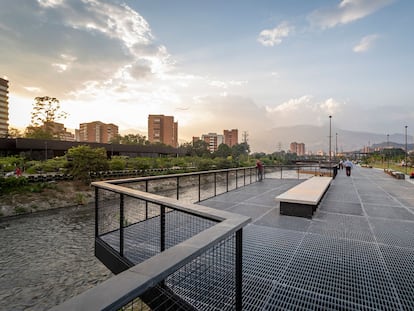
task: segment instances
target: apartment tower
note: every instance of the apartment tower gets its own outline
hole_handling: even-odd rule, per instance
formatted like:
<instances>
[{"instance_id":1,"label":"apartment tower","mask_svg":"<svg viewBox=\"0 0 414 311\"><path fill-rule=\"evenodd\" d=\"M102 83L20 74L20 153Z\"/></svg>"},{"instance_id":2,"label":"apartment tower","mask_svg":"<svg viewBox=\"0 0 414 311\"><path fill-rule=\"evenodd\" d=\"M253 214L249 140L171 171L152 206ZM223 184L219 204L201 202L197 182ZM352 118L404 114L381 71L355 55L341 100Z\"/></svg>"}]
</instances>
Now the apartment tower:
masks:
<instances>
[{"instance_id":1,"label":"apartment tower","mask_svg":"<svg viewBox=\"0 0 414 311\"><path fill-rule=\"evenodd\" d=\"M303 143L292 142L290 145L290 150L292 153L296 153L298 156L302 156L305 155L305 144Z\"/></svg>"},{"instance_id":2,"label":"apartment tower","mask_svg":"<svg viewBox=\"0 0 414 311\"><path fill-rule=\"evenodd\" d=\"M216 133L210 133L206 134L203 134L201 138L204 141L208 144L208 150L212 153L218 150L218 146L224 142L224 138L223 135L219 135Z\"/></svg>"},{"instance_id":3,"label":"apartment tower","mask_svg":"<svg viewBox=\"0 0 414 311\"><path fill-rule=\"evenodd\" d=\"M229 145L227 146L231 147L238 144L238 129L233 129L229 130L224 130L223 134L224 138L224 144Z\"/></svg>"},{"instance_id":4,"label":"apartment tower","mask_svg":"<svg viewBox=\"0 0 414 311\"><path fill-rule=\"evenodd\" d=\"M149 142L154 143L161 143L177 148L178 146L178 122L174 122L174 116L154 115L148 115L148 138Z\"/></svg>"},{"instance_id":5,"label":"apartment tower","mask_svg":"<svg viewBox=\"0 0 414 311\"><path fill-rule=\"evenodd\" d=\"M8 106L8 82L10 81L0 78L0 137L6 137L8 133L8 123L9 119Z\"/></svg>"},{"instance_id":6,"label":"apartment tower","mask_svg":"<svg viewBox=\"0 0 414 311\"><path fill-rule=\"evenodd\" d=\"M111 139L118 135L118 126L111 123L110 124L106 124L102 122L98 121L93 122L80 124L79 133L79 141L84 142L108 143L112 140Z\"/></svg>"}]
</instances>

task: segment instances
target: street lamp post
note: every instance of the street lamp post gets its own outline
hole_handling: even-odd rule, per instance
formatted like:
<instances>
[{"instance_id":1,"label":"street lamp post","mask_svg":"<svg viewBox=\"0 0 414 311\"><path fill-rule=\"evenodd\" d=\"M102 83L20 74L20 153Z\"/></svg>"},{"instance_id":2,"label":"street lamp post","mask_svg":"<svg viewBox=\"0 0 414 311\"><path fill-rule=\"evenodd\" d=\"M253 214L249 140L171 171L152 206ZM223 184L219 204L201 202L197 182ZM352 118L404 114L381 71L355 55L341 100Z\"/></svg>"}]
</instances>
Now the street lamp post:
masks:
<instances>
[{"instance_id":1,"label":"street lamp post","mask_svg":"<svg viewBox=\"0 0 414 311\"><path fill-rule=\"evenodd\" d=\"M338 148L337 141L338 137L338 133L336 133L335 148L335 160L337 158Z\"/></svg>"},{"instance_id":2,"label":"street lamp post","mask_svg":"<svg viewBox=\"0 0 414 311\"><path fill-rule=\"evenodd\" d=\"M331 163L331 121L332 117L330 114L329 119L329 123L330 121L329 126L329 163Z\"/></svg>"},{"instance_id":3,"label":"street lamp post","mask_svg":"<svg viewBox=\"0 0 414 311\"><path fill-rule=\"evenodd\" d=\"M405 174L407 174L407 156L408 152L407 145L407 127L408 127L406 124L405 129Z\"/></svg>"},{"instance_id":4,"label":"street lamp post","mask_svg":"<svg viewBox=\"0 0 414 311\"><path fill-rule=\"evenodd\" d=\"M389 149L389 134L387 134L387 149ZM389 154L387 156L387 167L389 170ZM388 153L390 152L386 152Z\"/></svg>"}]
</instances>

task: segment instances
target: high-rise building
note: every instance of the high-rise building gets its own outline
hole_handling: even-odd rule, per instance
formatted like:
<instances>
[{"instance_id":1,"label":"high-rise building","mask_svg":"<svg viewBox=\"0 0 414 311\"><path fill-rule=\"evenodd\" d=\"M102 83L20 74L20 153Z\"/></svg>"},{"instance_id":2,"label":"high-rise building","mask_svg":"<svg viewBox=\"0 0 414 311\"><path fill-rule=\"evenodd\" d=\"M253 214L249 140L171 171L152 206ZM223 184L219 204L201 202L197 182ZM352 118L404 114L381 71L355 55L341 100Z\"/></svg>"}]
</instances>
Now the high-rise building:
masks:
<instances>
[{"instance_id":1,"label":"high-rise building","mask_svg":"<svg viewBox=\"0 0 414 311\"><path fill-rule=\"evenodd\" d=\"M233 129L229 130L224 130L223 135L224 133L224 143L230 147L234 146L234 145L238 144L238 129Z\"/></svg>"},{"instance_id":2,"label":"high-rise building","mask_svg":"<svg viewBox=\"0 0 414 311\"><path fill-rule=\"evenodd\" d=\"M178 147L178 122L174 122L174 116L154 115L148 115L148 138L149 142L154 143L162 143L174 147Z\"/></svg>"},{"instance_id":3,"label":"high-rise building","mask_svg":"<svg viewBox=\"0 0 414 311\"><path fill-rule=\"evenodd\" d=\"M8 132L9 111L8 108L8 85L9 81L4 79L0 78L0 137L4 137L7 136Z\"/></svg>"},{"instance_id":4,"label":"high-rise building","mask_svg":"<svg viewBox=\"0 0 414 311\"><path fill-rule=\"evenodd\" d=\"M296 153L298 156L302 156L305 155L305 144L303 143L292 142L290 145L290 150L292 153Z\"/></svg>"},{"instance_id":5,"label":"high-rise building","mask_svg":"<svg viewBox=\"0 0 414 311\"><path fill-rule=\"evenodd\" d=\"M211 133L207 134L203 134L201 138L204 141L208 144L208 150L212 153L216 151L217 151L219 145L223 143L224 142L224 138L223 135L219 135L216 133Z\"/></svg>"},{"instance_id":6,"label":"high-rise building","mask_svg":"<svg viewBox=\"0 0 414 311\"><path fill-rule=\"evenodd\" d=\"M118 126L111 123L110 124L106 124L102 122L98 121L93 122L80 124L79 132L79 138L78 136L79 141L84 142L110 143L111 139L118 135Z\"/></svg>"}]
</instances>

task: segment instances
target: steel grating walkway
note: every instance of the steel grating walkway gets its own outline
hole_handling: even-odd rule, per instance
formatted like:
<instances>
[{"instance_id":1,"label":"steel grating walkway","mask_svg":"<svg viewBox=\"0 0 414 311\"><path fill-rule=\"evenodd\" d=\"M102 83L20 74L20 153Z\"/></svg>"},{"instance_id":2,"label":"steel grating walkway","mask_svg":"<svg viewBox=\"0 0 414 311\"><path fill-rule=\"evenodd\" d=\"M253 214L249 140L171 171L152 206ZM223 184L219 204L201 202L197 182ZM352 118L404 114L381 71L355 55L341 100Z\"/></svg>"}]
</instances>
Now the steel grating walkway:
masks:
<instances>
[{"instance_id":1,"label":"steel grating walkway","mask_svg":"<svg viewBox=\"0 0 414 311\"><path fill-rule=\"evenodd\" d=\"M243 310L414 310L414 185L404 180L397 180L379 170L356 167L353 171L351 177L346 177L345 172L341 171L331 185L312 220L295 217L279 215L279 209L274 197L301 181L269 179L216 197L202 202L200 204L250 216L254 221L244 229L243 258Z\"/></svg>"}]
</instances>

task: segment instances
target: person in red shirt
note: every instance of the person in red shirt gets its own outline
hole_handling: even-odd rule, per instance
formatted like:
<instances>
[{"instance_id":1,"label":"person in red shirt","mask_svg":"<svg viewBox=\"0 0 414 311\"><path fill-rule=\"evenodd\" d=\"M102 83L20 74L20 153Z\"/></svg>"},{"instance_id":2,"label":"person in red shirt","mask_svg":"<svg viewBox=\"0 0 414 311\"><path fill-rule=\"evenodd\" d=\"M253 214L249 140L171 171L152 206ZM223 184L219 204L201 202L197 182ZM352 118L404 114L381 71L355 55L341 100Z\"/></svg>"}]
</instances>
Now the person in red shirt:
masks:
<instances>
[{"instance_id":1,"label":"person in red shirt","mask_svg":"<svg viewBox=\"0 0 414 311\"><path fill-rule=\"evenodd\" d=\"M264 168L263 163L259 160L256 161L256 166L258 178L258 181L262 181L263 177L263 172Z\"/></svg>"}]
</instances>

